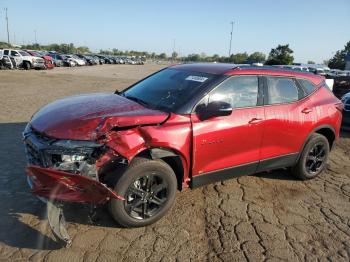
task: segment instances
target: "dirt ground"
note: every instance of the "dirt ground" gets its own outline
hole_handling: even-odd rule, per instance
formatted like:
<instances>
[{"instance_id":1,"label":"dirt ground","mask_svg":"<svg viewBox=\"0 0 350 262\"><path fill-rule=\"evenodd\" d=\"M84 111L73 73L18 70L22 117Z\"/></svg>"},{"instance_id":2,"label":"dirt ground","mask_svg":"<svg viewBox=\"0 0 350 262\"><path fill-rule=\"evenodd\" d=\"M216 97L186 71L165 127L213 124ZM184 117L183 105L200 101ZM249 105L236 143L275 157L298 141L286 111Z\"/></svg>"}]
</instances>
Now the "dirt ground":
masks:
<instances>
[{"instance_id":1,"label":"dirt ground","mask_svg":"<svg viewBox=\"0 0 350 262\"><path fill-rule=\"evenodd\" d=\"M1 165L0 182L0 261L7 261L144 261L260 261L264 260L313 261L319 260L350 261L350 135L343 134L331 156L326 173L311 181L303 182L295 179L286 170L282 170L243 177L193 190L186 190L178 193L176 203L167 215L155 224L144 228L132 229L118 228L105 209L101 208L98 221L92 224L87 217L88 211L84 206L70 206L66 215L69 233L73 238L73 246L67 249L55 242L46 222L45 206L30 193L24 175L25 159L21 139L21 133L32 114L42 106L61 97L76 94L92 92L110 92L116 89L121 89L162 67L158 65L131 66L125 65L105 65L92 67L74 68L60 68L49 71L0 71L0 161Z\"/></svg>"}]
</instances>

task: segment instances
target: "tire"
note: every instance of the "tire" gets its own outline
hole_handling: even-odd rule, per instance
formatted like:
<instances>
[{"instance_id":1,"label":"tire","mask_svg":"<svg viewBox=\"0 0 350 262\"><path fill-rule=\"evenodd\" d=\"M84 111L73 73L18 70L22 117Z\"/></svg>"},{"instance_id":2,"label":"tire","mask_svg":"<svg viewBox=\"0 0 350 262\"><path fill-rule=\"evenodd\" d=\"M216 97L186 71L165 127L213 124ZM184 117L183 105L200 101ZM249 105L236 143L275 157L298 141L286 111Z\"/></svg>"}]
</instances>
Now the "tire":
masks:
<instances>
[{"instance_id":1,"label":"tire","mask_svg":"<svg viewBox=\"0 0 350 262\"><path fill-rule=\"evenodd\" d=\"M171 167L162 160L153 160L145 158L136 157L131 163L129 167L125 170L117 181L114 187L115 192L125 198L125 201L113 199L109 202L109 209L112 216L117 223L125 227L142 227L153 223L160 219L171 207L175 199L177 188L177 179L175 174ZM147 184L152 185L147 187Z\"/></svg>"},{"instance_id":2,"label":"tire","mask_svg":"<svg viewBox=\"0 0 350 262\"><path fill-rule=\"evenodd\" d=\"M24 61L23 64L24 69L26 70L30 70L31 69L31 65L28 61Z\"/></svg>"},{"instance_id":3,"label":"tire","mask_svg":"<svg viewBox=\"0 0 350 262\"><path fill-rule=\"evenodd\" d=\"M292 168L292 172L294 175L302 180L306 180L311 179L316 177L324 171L329 156L330 148L329 143L326 137L320 134L315 133L311 137L305 146L302 152L296 165Z\"/></svg>"}]
</instances>

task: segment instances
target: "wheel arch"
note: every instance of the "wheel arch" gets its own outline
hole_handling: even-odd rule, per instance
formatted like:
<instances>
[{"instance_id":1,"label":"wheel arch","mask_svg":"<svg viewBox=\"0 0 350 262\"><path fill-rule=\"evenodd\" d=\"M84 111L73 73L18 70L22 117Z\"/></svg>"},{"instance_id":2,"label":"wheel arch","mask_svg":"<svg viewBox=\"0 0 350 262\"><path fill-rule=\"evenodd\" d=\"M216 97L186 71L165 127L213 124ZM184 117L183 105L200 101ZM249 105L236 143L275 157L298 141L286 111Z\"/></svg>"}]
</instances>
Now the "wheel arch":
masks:
<instances>
[{"instance_id":1,"label":"wheel arch","mask_svg":"<svg viewBox=\"0 0 350 262\"><path fill-rule=\"evenodd\" d=\"M182 190L183 186L184 179L185 173L185 165L183 156L178 152L172 149L166 148L155 147L153 148L149 148L144 150L140 152L136 155L133 158L141 156L156 160L156 159L160 159L167 163L173 170L177 178L178 190Z\"/></svg>"},{"instance_id":2,"label":"wheel arch","mask_svg":"<svg viewBox=\"0 0 350 262\"><path fill-rule=\"evenodd\" d=\"M156 148L146 148L140 151L131 158L127 159L121 156L108 160L99 171L100 177L103 181L105 183L111 187L119 180L120 176L128 167L133 160L137 157L141 157L155 160L160 159L162 160L170 166L176 175L177 183L178 190L182 190L184 181L185 180L187 163L184 157L178 152L172 149L155 147Z\"/></svg>"},{"instance_id":3,"label":"wheel arch","mask_svg":"<svg viewBox=\"0 0 350 262\"><path fill-rule=\"evenodd\" d=\"M336 137L335 129L330 125L322 125L313 129L309 134L303 144L301 149L299 153L298 159L298 161L306 145L310 139L312 135L316 133L319 134L320 134L326 137L329 143L330 150L331 150L334 144Z\"/></svg>"}]
</instances>

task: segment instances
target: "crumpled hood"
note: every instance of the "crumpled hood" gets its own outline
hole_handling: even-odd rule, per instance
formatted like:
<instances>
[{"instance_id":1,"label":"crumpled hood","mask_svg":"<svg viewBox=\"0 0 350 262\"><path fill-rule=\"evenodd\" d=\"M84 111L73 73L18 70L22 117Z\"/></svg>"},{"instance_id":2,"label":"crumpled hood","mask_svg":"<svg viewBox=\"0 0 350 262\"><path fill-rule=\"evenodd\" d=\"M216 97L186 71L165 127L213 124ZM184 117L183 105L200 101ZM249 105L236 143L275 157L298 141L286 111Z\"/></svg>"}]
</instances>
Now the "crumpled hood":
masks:
<instances>
[{"instance_id":1,"label":"crumpled hood","mask_svg":"<svg viewBox=\"0 0 350 262\"><path fill-rule=\"evenodd\" d=\"M30 125L37 131L45 134L48 136L61 139L84 140L94 140L115 127L124 127L141 125L158 124L163 122L168 118L168 113L156 110L148 109L137 103L121 96L111 93L95 93L73 96L58 100L45 106L36 113L31 120Z\"/></svg>"}]
</instances>

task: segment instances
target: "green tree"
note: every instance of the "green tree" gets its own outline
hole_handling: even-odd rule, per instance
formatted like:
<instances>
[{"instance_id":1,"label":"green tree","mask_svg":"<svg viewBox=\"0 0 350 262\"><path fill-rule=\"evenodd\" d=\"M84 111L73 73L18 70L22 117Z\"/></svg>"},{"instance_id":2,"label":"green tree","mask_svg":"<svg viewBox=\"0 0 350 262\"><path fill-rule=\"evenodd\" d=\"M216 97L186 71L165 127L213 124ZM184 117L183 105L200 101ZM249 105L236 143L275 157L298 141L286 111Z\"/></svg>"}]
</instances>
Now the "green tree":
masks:
<instances>
[{"instance_id":1,"label":"green tree","mask_svg":"<svg viewBox=\"0 0 350 262\"><path fill-rule=\"evenodd\" d=\"M165 53L161 53L160 55L159 53L159 57L158 55L159 59L163 59L163 60L167 58L167 55Z\"/></svg>"},{"instance_id":2,"label":"green tree","mask_svg":"<svg viewBox=\"0 0 350 262\"><path fill-rule=\"evenodd\" d=\"M275 48L271 49L268 59L265 64L270 65L288 65L293 63L294 59L293 55L292 57L293 50L289 48L289 44L285 44L287 45L279 45Z\"/></svg>"},{"instance_id":3,"label":"green tree","mask_svg":"<svg viewBox=\"0 0 350 262\"><path fill-rule=\"evenodd\" d=\"M249 56L248 55L245 51L244 53L242 53L232 54L229 59L229 62L233 62L235 64L242 64L247 62Z\"/></svg>"},{"instance_id":4,"label":"green tree","mask_svg":"<svg viewBox=\"0 0 350 262\"><path fill-rule=\"evenodd\" d=\"M337 69L344 70L345 68L346 61L345 60L346 55L350 52L350 41L346 43L346 44L342 50L338 50L333 57L329 60L328 65L331 69Z\"/></svg>"},{"instance_id":5,"label":"green tree","mask_svg":"<svg viewBox=\"0 0 350 262\"><path fill-rule=\"evenodd\" d=\"M172 59L175 60L177 59L178 55L178 53L174 51L172 54Z\"/></svg>"},{"instance_id":6,"label":"green tree","mask_svg":"<svg viewBox=\"0 0 350 262\"><path fill-rule=\"evenodd\" d=\"M196 62L200 61L201 58L199 54L189 54L185 59L185 61L192 62Z\"/></svg>"},{"instance_id":7,"label":"green tree","mask_svg":"<svg viewBox=\"0 0 350 262\"><path fill-rule=\"evenodd\" d=\"M88 47L84 46L81 46L76 48L76 52L82 54L86 53L90 53L90 51Z\"/></svg>"},{"instance_id":8,"label":"green tree","mask_svg":"<svg viewBox=\"0 0 350 262\"><path fill-rule=\"evenodd\" d=\"M251 54L250 54L248 58L249 61L252 62L264 62L266 59L266 55L263 53L259 52L255 52Z\"/></svg>"},{"instance_id":9,"label":"green tree","mask_svg":"<svg viewBox=\"0 0 350 262\"><path fill-rule=\"evenodd\" d=\"M6 48L10 48L13 47L9 44L5 42L0 42L0 49Z\"/></svg>"},{"instance_id":10,"label":"green tree","mask_svg":"<svg viewBox=\"0 0 350 262\"><path fill-rule=\"evenodd\" d=\"M315 62L311 60L307 61L307 64L315 64Z\"/></svg>"}]
</instances>

